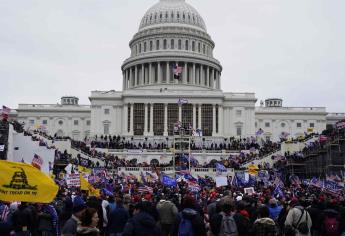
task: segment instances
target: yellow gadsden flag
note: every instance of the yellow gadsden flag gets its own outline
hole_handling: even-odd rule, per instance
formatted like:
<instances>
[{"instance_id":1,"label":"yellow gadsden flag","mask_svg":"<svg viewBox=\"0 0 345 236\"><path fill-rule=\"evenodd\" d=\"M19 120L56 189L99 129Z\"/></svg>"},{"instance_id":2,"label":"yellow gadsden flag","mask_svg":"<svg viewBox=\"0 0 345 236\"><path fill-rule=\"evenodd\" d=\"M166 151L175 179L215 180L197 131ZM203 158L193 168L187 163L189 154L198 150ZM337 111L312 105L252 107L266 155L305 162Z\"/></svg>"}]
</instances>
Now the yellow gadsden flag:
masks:
<instances>
[{"instance_id":1,"label":"yellow gadsden flag","mask_svg":"<svg viewBox=\"0 0 345 236\"><path fill-rule=\"evenodd\" d=\"M78 171L85 174L91 174L92 172L92 170L88 168L78 165Z\"/></svg>"},{"instance_id":2,"label":"yellow gadsden flag","mask_svg":"<svg viewBox=\"0 0 345 236\"><path fill-rule=\"evenodd\" d=\"M100 196L100 191L99 189L95 189L81 174L80 176L80 189L82 190L89 191L89 196L93 196L98 197Z\"/></svg>"},{"instance_id":3,"label":"yellow gadsden flag","mask_svg":"<svg viewBox=\"0 0 345 236\"><path fill-rule=\"evenodd\" d=\"M25 163L15 162L0 160L0 200L5 201L21 201L28 202L49 203L53 201L58 191L58 187L51 178L44 173L39 170L31 165Z\"/></svg>"},{"instance_id":4,"label":"yellow gadsden flag","mask_svg":"<svg viewBox=\"0 0 345 236\"><path fill-rule=\"evenodd\" d=\"M253 175L257 175L259 170L259 169L256 165L252 164L248 166L248 173Z\"/></svg>"}]
</instances>

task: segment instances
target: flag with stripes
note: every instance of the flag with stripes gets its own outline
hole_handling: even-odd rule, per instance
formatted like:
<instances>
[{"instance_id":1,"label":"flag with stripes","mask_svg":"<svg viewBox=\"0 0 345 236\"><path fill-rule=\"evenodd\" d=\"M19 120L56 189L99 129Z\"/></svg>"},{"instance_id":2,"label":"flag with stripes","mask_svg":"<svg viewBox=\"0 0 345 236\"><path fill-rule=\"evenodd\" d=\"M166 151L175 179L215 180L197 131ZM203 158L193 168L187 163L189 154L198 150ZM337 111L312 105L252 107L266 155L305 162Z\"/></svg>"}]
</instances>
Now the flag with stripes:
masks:
<instances>
[{"instance_id":1,"label":"flag with stripes","mask_svg":"<svg viewBox=\"0 0 345 236\"><path fill-rule=\"evenodd\" d=\"M138 192L141 193L151 193L152 195L153 191L153 188L145 185L138 187Z\"/></svg>"},{"instance_id":2,"label":"flag with stripes","mask_svg":"<svg viewBox=\"0 0 345 236\"><path fill-rule=\"evenodd\" d=\"M43 160L39 155L35 154L34 155L34 156L32 160L32 164L31 162L32 166L33 166L39 169L41 169L41 168L43 164Z\"/></svg>"},{"instance_id":3,"label":"flag with stripes","mask_svg":"<svg viewBox=\"0 0 345 236\"><path fill-rule=\"evenodd\" d=\"M175 79L180 80L180 76L182 73L183 67L181 67L176 63L173 67L173 71L174 77Z\"/></svg>"}]
</instances>

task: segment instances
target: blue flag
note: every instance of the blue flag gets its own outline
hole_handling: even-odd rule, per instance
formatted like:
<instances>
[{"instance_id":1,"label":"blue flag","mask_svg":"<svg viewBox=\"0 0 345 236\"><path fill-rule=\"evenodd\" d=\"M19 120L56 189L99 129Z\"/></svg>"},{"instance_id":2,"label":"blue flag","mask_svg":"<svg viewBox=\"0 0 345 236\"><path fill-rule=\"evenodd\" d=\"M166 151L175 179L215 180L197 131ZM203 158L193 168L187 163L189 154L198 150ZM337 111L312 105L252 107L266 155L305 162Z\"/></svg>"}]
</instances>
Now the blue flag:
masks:
<instances>
[{"instance_id":1,"label":"blue flag","mask_svg":"<svg viewBox=\"0 0 345 236\"><path fill-rule=\"evenodd\" d=\"M277 185L273 192L274 196L278 196L279 197L284 198L285 196L284 192L283 192L281 187L280 186L279 184L278 187Z\"/></svg>"},{"instance_id":2,"label":"blue flag","mask_svg":"<svg viewBox=\"0 0 345 236\"><path fill-rule=\"evenodd\" d=\"M216 163L216 171L219 172L226 172L227 170L224 165L220 163Z\"/></svg>"},{"instance_id":3,"label":"blue flag","mask_svg":"<svg viewBox=\"0 0 345 236\"><path fill-rule=\"evenodd\" d=\"M175 179L169 176L165 175L162 176L162 181L163 185L173 187L173 186L177 186L177 183Z\"/></svg>"}]
</instances>

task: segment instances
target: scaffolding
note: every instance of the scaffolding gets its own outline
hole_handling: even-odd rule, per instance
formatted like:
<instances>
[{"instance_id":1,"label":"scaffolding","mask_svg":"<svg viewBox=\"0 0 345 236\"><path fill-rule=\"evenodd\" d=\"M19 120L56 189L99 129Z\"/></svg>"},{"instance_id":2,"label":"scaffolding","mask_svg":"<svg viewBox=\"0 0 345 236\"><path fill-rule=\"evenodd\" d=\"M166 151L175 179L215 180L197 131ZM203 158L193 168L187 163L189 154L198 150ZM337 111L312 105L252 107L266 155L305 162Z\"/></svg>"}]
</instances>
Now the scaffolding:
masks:
<instances>
[{"instance_id":1,"label":"scaffolding","mask_svg":"<svg viewBox=\"0 0 345 236\"><path fill-rule=\"evenodd\" d=\"M345 137L344 132L338 133L339 134L318 149L313 151L306 154L304 160L297 160L289 159L286 166L285 170L287 175L296 175L304 178L321 177L334 173L339 173L344 170L345 160Z\"/></svg>"}]
</instances>

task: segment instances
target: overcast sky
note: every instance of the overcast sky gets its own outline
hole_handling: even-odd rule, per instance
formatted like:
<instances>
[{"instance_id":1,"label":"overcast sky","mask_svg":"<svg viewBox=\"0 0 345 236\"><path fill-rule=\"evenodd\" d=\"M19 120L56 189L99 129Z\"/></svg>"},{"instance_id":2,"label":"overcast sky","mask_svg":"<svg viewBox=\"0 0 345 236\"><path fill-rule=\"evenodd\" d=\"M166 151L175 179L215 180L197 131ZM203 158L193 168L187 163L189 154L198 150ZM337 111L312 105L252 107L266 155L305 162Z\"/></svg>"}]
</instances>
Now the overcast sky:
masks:
<instances>
[{"instance_id":1,"label":"overcast sky","mask_svg":"<svg viewBox=\"0 0 345 236\"><path fill-rule=\"evenodd\" d=\"M271 97L283 98L285 106L326 106L328 112L345 112L345 0L185 0L199 11L205 21L208 32L216 44L214 55L223 65L222 82L222 90L229 92L255 92L259 101ZM137 31L142 16L157 0L0 0L0 74L1 88L0 103L15 108L18 103L57 103L62 95L70 95L79 96L81 104L89 104L88 96L92 90L122 90L121 64L130 54L128 43Z\"/></svg>"}]
</instances>

